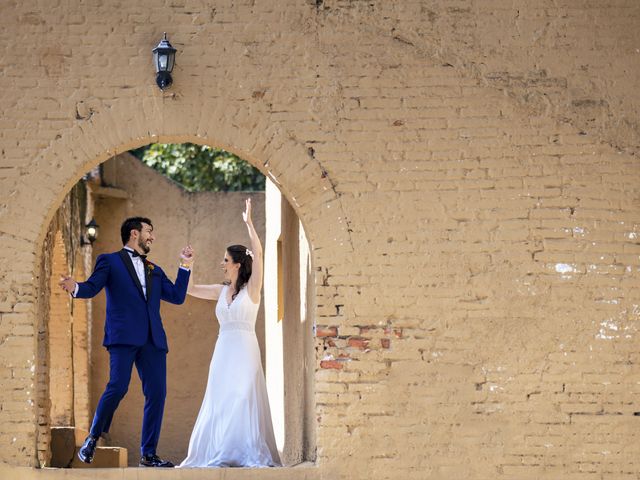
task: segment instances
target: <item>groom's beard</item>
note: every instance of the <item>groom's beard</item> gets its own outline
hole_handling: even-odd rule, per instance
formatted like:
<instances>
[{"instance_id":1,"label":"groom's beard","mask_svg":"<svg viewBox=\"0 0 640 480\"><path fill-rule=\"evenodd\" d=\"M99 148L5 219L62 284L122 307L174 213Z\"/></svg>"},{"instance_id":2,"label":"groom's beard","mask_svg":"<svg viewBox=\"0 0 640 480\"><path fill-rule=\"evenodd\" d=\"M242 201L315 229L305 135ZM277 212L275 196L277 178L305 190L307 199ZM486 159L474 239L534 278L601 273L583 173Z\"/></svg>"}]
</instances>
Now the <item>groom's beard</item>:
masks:
<instances>
[{"instance_id":1,"label":"groom's beard","mask_svg":"<svg viewBox=\"0 0 640 480\"><path fill-rule=\"evenodd\" d=\"M146 243L141 240L139 240L138 243L139 248L146 254L148 254L150 250L150 247L146 245Z\"/></svg>"}]
</instances>

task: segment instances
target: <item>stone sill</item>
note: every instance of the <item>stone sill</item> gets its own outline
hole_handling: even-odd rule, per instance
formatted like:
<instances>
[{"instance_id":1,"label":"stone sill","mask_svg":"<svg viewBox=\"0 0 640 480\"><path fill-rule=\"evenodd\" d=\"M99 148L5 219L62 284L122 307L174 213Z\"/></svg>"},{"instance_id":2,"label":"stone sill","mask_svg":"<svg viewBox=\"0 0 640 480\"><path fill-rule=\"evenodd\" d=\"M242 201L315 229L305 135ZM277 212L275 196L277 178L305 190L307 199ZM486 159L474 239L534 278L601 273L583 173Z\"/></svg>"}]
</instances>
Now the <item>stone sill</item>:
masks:
<instances>
[{"instance_id":1,"label":"stone sill","mask_svg":"<svg viewBox=\"0 0 640 480\"><path fill-rule=\"evenodd\" d=\"M224 468L166 469L144 468L98 468L76 469L46 468L40 469L24 467L13 467L5 465L0 465L0 480L56 480L60 479L71 480L153 480L157 479L176 480L198 480L202 479L215 480L320 480L320 470L314 463L306 462L292 467L266 468Z\"/></svg>"}]
</instances>

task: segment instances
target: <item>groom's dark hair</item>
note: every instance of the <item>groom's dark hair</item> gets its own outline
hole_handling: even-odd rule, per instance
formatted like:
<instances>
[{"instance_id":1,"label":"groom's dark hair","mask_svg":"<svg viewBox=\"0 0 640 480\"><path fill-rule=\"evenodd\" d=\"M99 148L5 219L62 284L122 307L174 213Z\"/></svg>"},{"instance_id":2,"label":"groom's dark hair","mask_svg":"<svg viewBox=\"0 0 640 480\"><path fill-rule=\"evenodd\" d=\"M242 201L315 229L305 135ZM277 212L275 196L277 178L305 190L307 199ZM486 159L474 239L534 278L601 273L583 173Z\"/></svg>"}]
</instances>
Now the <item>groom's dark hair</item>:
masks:
<instances>
[{"instance_id":1,"label":"groom's dark hair","mask_svg":"<svg viewBox=\"0 0 640 480\"><path fill-rule=\"evenodd\" d=\"M145 223L153 227L150 219L143 217L131 217L126 219L123 223L121 227L121 237L123 245L126 245L130 238L131 230L135 230L142 231L142 223Z\"/></svg>"}]
</instances>

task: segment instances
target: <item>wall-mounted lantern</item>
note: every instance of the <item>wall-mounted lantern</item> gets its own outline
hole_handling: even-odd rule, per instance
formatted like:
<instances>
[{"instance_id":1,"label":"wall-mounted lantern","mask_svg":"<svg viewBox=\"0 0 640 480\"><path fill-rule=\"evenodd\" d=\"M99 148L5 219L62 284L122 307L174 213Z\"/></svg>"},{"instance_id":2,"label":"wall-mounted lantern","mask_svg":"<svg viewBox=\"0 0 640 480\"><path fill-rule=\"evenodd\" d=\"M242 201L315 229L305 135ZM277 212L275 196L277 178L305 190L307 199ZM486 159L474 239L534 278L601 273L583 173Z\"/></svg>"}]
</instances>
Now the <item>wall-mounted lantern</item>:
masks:
<instances>
[{"instance_id":1,"label":"wall-mounted lantern","mask_svg":"<svg viewBox=\"0 0 640 480\"><path fill-rule=\"evenodd\" d=\"M90 222L85 225L85 230L84 235L81 236L81 245L91 245L96 240L98 236L99 226L93 217Z\"/></svg>"},{"instance_id":2,"label":"wall-mounted lantern","mask_svg":"<svg viewBox=\"0 0 640 480\"><path fill-rule=\"evenodd\" d=\"M160 89L163 90L172 84L172 79L171 75L174 65L176 49L172 47L167 38L166 32L165 31L163 38L157 46L153 50L153 55L154 65L157 73L156 82Z\"/></svg>"}]
</instances>

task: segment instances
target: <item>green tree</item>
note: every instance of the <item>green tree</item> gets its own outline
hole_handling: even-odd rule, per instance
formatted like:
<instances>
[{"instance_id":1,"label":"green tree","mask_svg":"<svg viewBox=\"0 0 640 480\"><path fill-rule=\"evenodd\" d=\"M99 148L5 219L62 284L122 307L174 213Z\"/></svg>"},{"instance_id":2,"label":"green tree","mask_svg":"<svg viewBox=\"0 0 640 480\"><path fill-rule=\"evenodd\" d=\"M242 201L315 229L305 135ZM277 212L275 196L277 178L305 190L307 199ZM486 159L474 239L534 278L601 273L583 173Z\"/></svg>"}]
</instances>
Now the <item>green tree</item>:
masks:
<instances>
[{"instance_id":1,"label":"green tree","mask_svg":"<svg viewBox=\"0 0 640 480\"><path fill-rule=\"evenodd\" d=\"M188 191L192 192L205 191L261 191L265 189L265 178L263 174L250 164L231 153L220 149L188 143L182 144L153 144L131 151L132 154L139 158L142 162L180 184Z\"/></svg>"}]
</instances>

